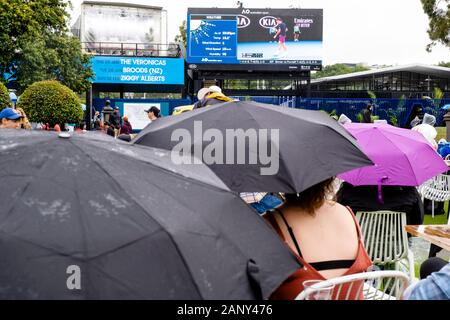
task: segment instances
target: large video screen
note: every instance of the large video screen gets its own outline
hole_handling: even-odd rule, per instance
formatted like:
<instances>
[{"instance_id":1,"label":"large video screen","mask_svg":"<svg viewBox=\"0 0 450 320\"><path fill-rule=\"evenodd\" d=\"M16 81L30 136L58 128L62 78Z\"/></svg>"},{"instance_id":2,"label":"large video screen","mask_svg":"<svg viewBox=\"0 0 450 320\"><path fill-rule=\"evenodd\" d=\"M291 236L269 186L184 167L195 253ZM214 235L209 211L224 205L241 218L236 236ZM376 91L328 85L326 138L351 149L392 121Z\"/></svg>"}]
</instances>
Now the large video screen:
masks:
<instances>
[{"instance_id":1,"label":"large video screen","mask_svg":"<svg viewBox=\"0 0 450 320\"><path fill-rule=\"evenodd\" d=\"M320 70L322 63L323 9L259 9L237 8L230 9L216 8L188 8L187 28L188 54L187 62L195 64L240 64L244 65L255 64L284 64L301 66L301 70Z\"/></svg>"},{"instance_id":2,"label":"large video screen","mask_svg":"<svg viewBox=\"0 0 450 320\"><path fill-rule=\"evenodd\" d=\"M97 43L102 42L104 46L108 46L108 43L165 43L166 39L164 32L161 28L164 12L160 10L148 8L140 8L106 4L98 3L96 4L83 4L82 14L81 41L87 43Z\"/></svg>"}]
</instances>

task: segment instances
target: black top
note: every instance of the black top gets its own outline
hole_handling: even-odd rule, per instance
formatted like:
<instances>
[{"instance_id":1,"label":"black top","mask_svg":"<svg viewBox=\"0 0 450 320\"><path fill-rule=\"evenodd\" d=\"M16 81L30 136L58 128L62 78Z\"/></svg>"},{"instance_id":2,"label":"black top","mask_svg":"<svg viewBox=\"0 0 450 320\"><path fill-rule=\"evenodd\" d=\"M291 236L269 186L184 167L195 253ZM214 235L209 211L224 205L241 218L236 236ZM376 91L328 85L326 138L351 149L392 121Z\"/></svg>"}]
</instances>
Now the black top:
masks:
<instances>
[{"instance_id":1,"label":"black top","mask_svg":"<svg viewBox=\"0 0 450 320\"><path fill-rule=\"evenodd\" d=\"M366 109L363 112L363 123L372 123L371 115L372 113L370 110Z\"/></svg>"},{"instance_id":2,"label":"black top","mask_svg":"<svg viewBox=\"0 0 450 320\"><path fill-rule=\"evenodd\" d=\"M380 203L378 200L378 186L359 186L355 187L347 182L344 182L336 195L337 202L345 206L349 206L355 213L359 211L369 211L388 210L392 211L405 212L407 216L407 224L422 224L424 212L423 204L420 195L415 187L411 186L382 186L382 198L384 203Z\"/></svg>"},{"instance_id":3,"label":"black top","mask_svg":"<svg viewBox=\"0 0 450 320\"><path fill-rule=\"evenodd\" d=\"M119 112L113 112L110 116L110 121L111 125L115 127L116 129L120 128L121 124L121 116Z\"/></svg>"},{"instance_id":4,"label":"black top","mask_svg":"<svg viewBox=\"0 0 450 320\"><path fill-rule=\"evenodd\" d=\"M282 36L286 36L286 28L287 30L286 24L282 22L283 23L281 23L276 27L280 30L280 34L278 35Z\"/></svg>"}]
</instances>

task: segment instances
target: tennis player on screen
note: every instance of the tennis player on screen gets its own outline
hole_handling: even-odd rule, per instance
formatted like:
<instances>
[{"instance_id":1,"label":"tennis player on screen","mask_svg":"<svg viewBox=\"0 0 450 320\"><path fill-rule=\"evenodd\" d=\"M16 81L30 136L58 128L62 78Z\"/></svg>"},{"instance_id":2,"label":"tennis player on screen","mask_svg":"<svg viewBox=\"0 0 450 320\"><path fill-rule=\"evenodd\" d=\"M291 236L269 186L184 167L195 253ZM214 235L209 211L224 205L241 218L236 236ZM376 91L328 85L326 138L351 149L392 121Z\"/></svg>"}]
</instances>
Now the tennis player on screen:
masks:
<instances>
[{"instance_id":1,"label":"tennis player on screen","mask_svg":"<svg viewBox=\"0 0 450 320\"><path fill-rule=\"evenodd\" d=\"M286 56L287 52L287 48L285 44L286 38L286 33L288 30L286 25L281 18L277 18L276 20L277 24L275 27L277 30L277 32L274 37L275 40L278 36L278 49L275 54L275 55L279 55L281 57Z\"/></svg>"}]
</instances>

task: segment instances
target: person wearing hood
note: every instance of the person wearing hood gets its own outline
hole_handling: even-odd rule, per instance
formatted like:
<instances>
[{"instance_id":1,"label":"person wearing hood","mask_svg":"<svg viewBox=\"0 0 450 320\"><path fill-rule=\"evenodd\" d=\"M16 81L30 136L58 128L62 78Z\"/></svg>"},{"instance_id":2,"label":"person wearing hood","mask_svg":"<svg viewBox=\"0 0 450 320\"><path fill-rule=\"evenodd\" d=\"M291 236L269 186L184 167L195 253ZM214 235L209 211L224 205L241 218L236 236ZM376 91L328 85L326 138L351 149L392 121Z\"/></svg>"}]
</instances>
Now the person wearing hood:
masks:
<instances>
[{"instance_id":1,"label":"person wearing hood","mask_svg":"<svg viewBox=\"0 0 450 320\"><path fill-rule=\"evenodd\" d=\"M373 123L372 117L373 107L371 103L368 103L368 104L365 110L363 111L362 116L362 122L365 123Z\"/></svg>"},{"instance_id":2,"label":"person wearing hood","mask_svg":"<svg viewBox=\"0 0 450 320\"><path fill-rule=\"evenodd\" d=\"M422 122L424 115L422 107L420 105L416 105L413 109L410 115L406 124L406 129L410 129L418 125Z\"/></svg>"},{"instance_id":3,"label":"person wearing hood","mask_svg":"<svg viewBox=\"0 0 450 320\"><path fill-rule=\"evenodd\" d=\"M438 144L437 144L435 139L437 135L437 131L434 127L436 120L435 116L425 113L423 117L422 123L415 126L411 129L420 133L424 136L431 146L436 150L438 149Z\"/></svg>"},{"instance_id":4,"label":"person wearing hood","mask_svg":"<svg viewBox=\"0 0 450 320\"><path fill-rule=\"evenodd\" d=\"M228 97L223 94L221 88L217 86L211 86L207 88L203 88L199 90L197 96L198 100L196 104L195 102L194 109L195 109L211 105L213 105L221 103L233 101L234 100Z\"/></svg>"}]
</instances>

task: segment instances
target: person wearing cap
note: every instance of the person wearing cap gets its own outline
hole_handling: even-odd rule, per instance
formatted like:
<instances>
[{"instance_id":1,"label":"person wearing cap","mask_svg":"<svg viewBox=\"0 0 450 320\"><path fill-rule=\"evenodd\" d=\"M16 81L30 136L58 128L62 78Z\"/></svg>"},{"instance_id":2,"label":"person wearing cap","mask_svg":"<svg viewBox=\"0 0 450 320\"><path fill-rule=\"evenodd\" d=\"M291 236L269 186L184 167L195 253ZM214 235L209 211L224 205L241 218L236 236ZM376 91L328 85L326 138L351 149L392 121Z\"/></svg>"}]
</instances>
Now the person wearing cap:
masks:
<instances>
[{"instance_id":1,"label":"person wearing cap","mask_svg":"<svg viewBox=\"0 0 450 320\"><path fill-rule=\"evenodd\" d=\"M121 120L122 118L119 112L119 108L116 106L114 109L113 113L110 116L110 117L109 121L114 130L115 136L116 137L119 135L121 126Z\"/></svg>"},{"instance_id":2,"label":"person wearing cap","mask_svg":"<svg viewBox=\"0 0 450 320\"><path fill-rule=\"evenodd\" d=\"M228 97L223 94L221 88L217 86L211 86L209 87L200 89L197 94L198 102L194 105L194 109L226 102L232 101L234 100Z\"/></svg>"},{"instance_id":3,"label":"person wearing cap","mask_svg":"<svg viewBox=\"0 0 450 320\"><path fill-rule=\"evenodd\" d=\"M21 124L20 120L22 119L22 116L13 109L11 108L4 108L0 113L0 128L7 129L19 129L21 128Z\"/></svg>"},{"instance_id":4,"label":"person wearing cap","mask_svg":"<svg viewBox=\"0 0 450 320\"><path fill-rule=\"evenodd\" d=\"M160 112L160 111L157 107L153 106L147 110L143 110L147 113L149 119L152 121L153 121L161 117Z\"/></svg>"}]
</instances>

